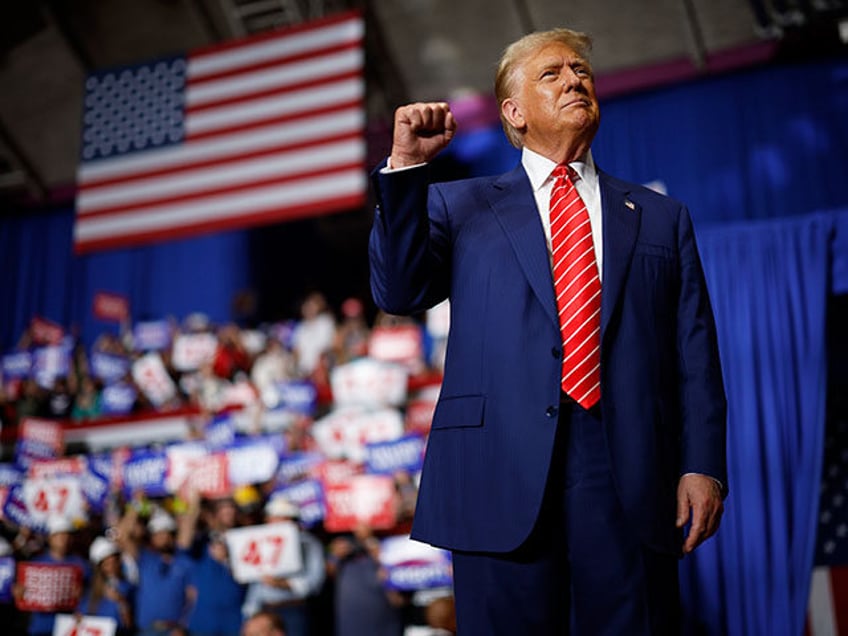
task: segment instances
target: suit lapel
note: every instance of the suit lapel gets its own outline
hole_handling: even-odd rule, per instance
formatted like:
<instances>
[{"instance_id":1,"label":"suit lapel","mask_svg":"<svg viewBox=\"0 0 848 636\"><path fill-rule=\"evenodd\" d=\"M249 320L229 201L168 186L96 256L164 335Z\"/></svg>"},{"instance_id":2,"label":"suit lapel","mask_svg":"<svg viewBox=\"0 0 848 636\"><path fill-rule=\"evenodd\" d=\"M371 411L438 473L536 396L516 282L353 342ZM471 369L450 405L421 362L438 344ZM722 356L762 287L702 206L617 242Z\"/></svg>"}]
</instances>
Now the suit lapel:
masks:
<instances>
[{"instance_id":1,"label":"suit lapel","mask_svg":"<svg viewBox=\"0 0 848 636\"><path fill-rule=\"evenodd\" d=\"M497 219L507 236L529 283L532 289L552 321L558 327L552 277L547 244L530 184L523 167L519 164L517 168L495 180L487 193L489 203Z\"/></svg>"},{"instance_id":2,"label":"suit lapel","mask_svg":"<svg viewBox=\"0 0 848 636\"><path fill-rule=\"evenodd\" d=\"M601 335L602 339L620 296L632 259L633 251L638 233L641 219L641 208L627 197L629 190L624 190L612 182L606 173L599 172L603 223L603 267L601 321Z\"/></svg>"}]
</instances>

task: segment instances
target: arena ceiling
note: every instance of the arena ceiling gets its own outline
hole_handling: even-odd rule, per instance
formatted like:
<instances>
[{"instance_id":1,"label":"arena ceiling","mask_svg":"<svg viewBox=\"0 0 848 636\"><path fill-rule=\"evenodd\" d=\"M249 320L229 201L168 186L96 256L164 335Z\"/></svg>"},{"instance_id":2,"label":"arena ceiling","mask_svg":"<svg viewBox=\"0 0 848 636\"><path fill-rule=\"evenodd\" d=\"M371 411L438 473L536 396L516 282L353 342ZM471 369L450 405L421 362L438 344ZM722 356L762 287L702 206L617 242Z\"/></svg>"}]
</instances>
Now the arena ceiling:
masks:
<instances>
[{"instance_id":1,"label":"arena ceiling","mask_svg":"<svg viewBox=\"0 0 848 636\"><path fill-rule=\"evenodd\" d=\"M89 71L142 61L353 8L363 10L367 23L368 112L370 121L385 120L395 105L409 100L454 99L470 94L490 92L493 65L505 44L532 30L564 25L591 33L595 39L593 62L598 75L617 73L677 61L707 73L711 56L779 39L777 31L769 34L757 29L752 3L741 0L387 0L41 0L6 2L0 12L0 177L0 202L5 209L22 196L37 203L72 197L79 147L83 80ZM812 2L831 24L833 9L845 3ZM787 28L798 27L788 16Z\"/></svg>"}]
</instances>

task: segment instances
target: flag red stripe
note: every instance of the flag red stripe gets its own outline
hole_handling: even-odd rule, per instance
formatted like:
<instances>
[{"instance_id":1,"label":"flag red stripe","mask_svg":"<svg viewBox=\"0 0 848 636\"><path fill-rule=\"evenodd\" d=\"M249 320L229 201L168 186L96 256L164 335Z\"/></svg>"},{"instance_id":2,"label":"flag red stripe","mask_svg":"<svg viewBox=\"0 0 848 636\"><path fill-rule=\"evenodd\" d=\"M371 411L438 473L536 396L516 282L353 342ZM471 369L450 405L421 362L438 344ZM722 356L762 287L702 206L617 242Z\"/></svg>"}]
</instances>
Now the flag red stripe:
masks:
<instances>
[{"instance_id":1,"label":"flag red stripe","mask_svg":"<svg viewBox=\"0 0 848 636\"><path fill-rule=\"evenodd\" d=\"M284 151L296 151L342 141L361 138L361 132L348 133L290 144L281 144L267 148L223 156L215 156L211 158L183 164L178 167L146 170L134 172L128 175L84 182L79 189L80 192L89 192L98 188L125 183L129 183L145 179L161 176L167 176L207 167L212 167L229 163L235 163L245 160L274 155Z\"/></svg>"},{"instance_id":2,"label":"flag red stripe","mask_svg":"<svg viewBox=\"0 0 848 636\"><path fill-rule=\"evenodd\" d=\"M308 218L361 207L365 202L365 193L323 200L306 206L288 206L258 213L225 218L207 222L192 222L188 225L147 232L140 232L129 234L115 235L106 239L86 240L77 240L74 247L75 254L83 254L103 249L125 247L162 240L168 240L191 237L199 234L234 229L239 229L253 225L267 224Z\"/></svg>"},{"instance_id":3,"label":"flag red stripe","mask_svg":"<svg viewBox=\"0 0 848 636\"><path fill-rule=\"evenodd\" d=\"M330 106L277 117L267 118L227 127L204 132L188 133L185 138L185 142L217 137L237 132L242 132L271 125L283 124L291 122L310 118L319 115L323 115L356 107L361 107L364 102L360 99L353 100Z\"/></svg>"},{"instance_id":4,"label":"flag red stripe","mask_svg":"<svg viewBox=\"0 0 848 636\"><path fill-rule=\"evenodd\" d=\"M185 111L187 118L193 114L216 108L250 101L262 98L283 95L292 92L362 77L362 71L358 70L310 80L294 84L257 91L251 93L245 92L241 93L237 96L225 98L214 102L208 102L198 105L187 107Z\"/></svg>"},{"instance_id":5,"label":"flag red stripe","mask_svg":"<svg viewBox=\"0 0 848 636\"><path fill-rule=\"evenodd\" d=\"M223 52L241 48L248 44L255 44L305 32L317 30L335 24L342 23L361 16L362 12L357 9L314 20L309 22L279 30L253 35L248 38L193 49L190 58L197 59L218 55Z\"/></svg>"},{"instance_id":6,"label":"flag red stripe","mask_svg":"<svg viewBox=\"0 0 848 636\"><path fill-rule=\"evenodd\" d=\"M283 64L289 64L318 58L349 50L359 49L361 44L358 39L353 41L341 43L323 48L300 52L290 55L283 55L258 62L215 73L205 74L197 77L189 75L188 80L189 89L196 86L201 86L208 83L266 69L277 67ZM192 54L189 58L189 65L195 56Z\"/></svg>"},{"instance_id":7,"label":"flag red stripe","mask_svg":"<svg viewBox=\"0 0 848 636\"><path fill-rule=\"evenodd\" d=\"M848 633L848 566L834 566L830 568L830 577L832 597L832 601L837 629L839 634Z\"/></svg>"},{"instance_id":8,"label":"flag red stripe","mask_svg":"<svg viewBox=\"0 0 848 636\"><path fill-rule=\"evenodd\" d=\"M86 220L106 216L117 216L147 210L154 211L158 208L165 207L175 204L227 194L250 190L254 188L272 185L282 185L293 181L320 176L328 176L336 173L358 168L365 169L364 161L356 161L316 170L303 171L280 177L265 178L217 188L207 187L198 192L168 197L152 197L145 201L131 205L118 205L81 213L81 218Z\"/></svg>"}]
</instances>

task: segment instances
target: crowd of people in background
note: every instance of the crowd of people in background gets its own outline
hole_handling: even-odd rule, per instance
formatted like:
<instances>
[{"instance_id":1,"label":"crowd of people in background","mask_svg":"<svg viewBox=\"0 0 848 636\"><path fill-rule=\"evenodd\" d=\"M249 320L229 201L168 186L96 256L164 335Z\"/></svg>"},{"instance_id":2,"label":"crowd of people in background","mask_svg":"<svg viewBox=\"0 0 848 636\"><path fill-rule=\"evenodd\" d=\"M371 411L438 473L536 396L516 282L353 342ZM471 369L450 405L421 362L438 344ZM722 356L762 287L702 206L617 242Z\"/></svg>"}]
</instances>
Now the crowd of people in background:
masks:
<instances>
[{"instance_id":1,"label":"crowd of people in background","mask_svg":"<svg viewBox=\"0 0 848 636\"><path fill-rule=\"evenodd\" d=\"M39 523L23 521L32 517L10 514L10 482L1 483L0 570L5 558L19 568L7 576L8 596L0 589L0 620L9 633L54 634L58 611L39 611L28 605L21 563L75 565L82 574L74 605L62 611L76 617L110 617L118 634L179 635L336 634L340 636L421 635L451 634L455 631L450 585L419 588L387 585L383 540L408 534L414 510L418 474L411 470L395 470L391 476L395 500L391 522L372 528L364 519L343 530L329 527L288 493L300 478L315 478L315 468L282 480L277 473L258 482L233 484L228 492L207 492L189 480L167 492L133 490L112 475L101 504L74 516L53 511ZM437 390L446 327L381 314L369 325L361 300L349 298L333 313L320 292L305 297L297 320L248 329L231 324L215 325L202 314L192 314L179 323L173 319L122 325L87 346L62 332L47 343L42 329L28 329L16 349L3 357L0 415L4 427L20 426L32 419L59 422L64 429L171 412L191 412L193 425L189 437L203 442L206 428L223 413L249 414L251 424L234 432L237 439L271 440L282 458L317 456L347 468L351 475L363 473L363 457L330 456L315 433L316 422L334 413L333 373L344 366L366 358L402 368L411 391L389 406L402 419L417 382L428 391ZM234 530L262 527L296 527L299 566L296 572L243 581L234 570L231 539ZM293 383L312 387L314 407L291 414L274 428L263 425L263 414L285 407L284 386ZM24 492L34 464L56 466L71 455L29 459L17 452L1 466L19 471L20 482L14 485ZM72 456L94 465L108 455L109 471L120 473L116 452L126 458L135 444L123 442L118 448ZM375 334L399 329L405 333L400 346L390 338L376 344ZM418 333L417 345L409 346L409 333ZM407 421L400 434L411 433Z\"/></svg>"}]
</instances>

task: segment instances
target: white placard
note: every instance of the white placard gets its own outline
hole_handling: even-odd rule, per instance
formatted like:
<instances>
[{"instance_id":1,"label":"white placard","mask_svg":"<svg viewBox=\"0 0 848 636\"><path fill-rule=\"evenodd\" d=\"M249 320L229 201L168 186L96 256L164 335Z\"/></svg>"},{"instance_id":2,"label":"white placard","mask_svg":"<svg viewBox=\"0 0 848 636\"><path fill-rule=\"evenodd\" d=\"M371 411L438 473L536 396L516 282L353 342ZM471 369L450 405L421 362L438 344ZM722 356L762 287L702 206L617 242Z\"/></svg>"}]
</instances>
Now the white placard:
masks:
<instances>
[{"instance_id":1,"label":"white placard","mask_svg":"<svg viewBox=\"0 0 848 636\"><path fill-rule=\"evenodd\" d=\"M199 333L197 334L180 334L174 340L172 355L172 363L175 369L182 371L193 371L198 369L204 364L211 361L214 357L218 344L217 337L210 333Z\"/></svg>"},{"instance_id":2,"label":"white placard","mask_svg":"<svg viewBox=\"0 0 848 636\"><path fill-rule=\"evenodd\" d=\"M337 367L331 373L331 386L334 402L338 407L353 406L357 405L375 407L389 405L399 406L405 402L407 395L408 374L405 368L396 364L376 360L372 358L362 358Z\"/></svg>"},{"instance_id":3,"label":"white placard","mask_svg":"<svg viewBox=\"0 0 848 636\"><path fill-rule=\"evenodd\" d=\"M366 456L365 444L396 440L403 435L403 419L399 411L392 409L383 409L372 411L365 409L352 407L336 410L313 424L313 436L322 451L331 459L339 459L346 458L358 463L363 462Z\"/></svg>"},{"instance_id":4,"label":"white placard","mask_svg":"<svg viewBox=\"0 0 848 636\"><path fill-rule=\"evenodd\" d=\"M61 516L71 520L86 518L84 498L82 491L80 478L75 476L28 479L23 482L23 498L30 516L37 525L46 525L49 517L54 516Z\"/></svg>"},{"instance_id":5,"label":"white placard","mask_svg":"<svg viewBox=\"0 0 848 636\"><path fill-rule=\"evenodd\" d=\"M132 374L135 382L153 404L158 407L173 399L176 394L176 387L165 367L159 354L151 352L138 359L133 363Z\"/></svg>"},{"instance_id":6,"label":"white placard","mask_svg":"<svg viewBox=\"0 0 848 636\"><path fill-rule=\"evenodd\" d=\"M199 462L207 456L208 451L203 443L188 443L171 445L166 448L167 462L167 475L164 488L170 492L177 492L183 485Z\"/></svg>"},{"instance_id":7,"label":"white placard","mask_svg":"<svg viewBox=\"0 0 848 636\"><path fill-rule=\"evenodd\" d=\"M228 462L230 483L234 486L238 486L248 484L261 483L273 478L279 466L279 457L276 450L270 445L251 444L246 446L227 449L226 454Z\"/></svg>"},{"instance_id":8,"label":"white placard","mask_svg":"<svg viewBox=\"0 0 848 636\"><path fill-rule=\"evenodd\" d=\"M53 636L114 636L117 629L117 623L114 618L106 617L84 616L66 614L56 614L53 632Z\"/></svg>"},{"instance_id":9,"label":"white placard","mask_svg":"<svg viewBox=\"0 0 848 636\"><path fill-rule=\"evenodd\" d=\"M303 567L302 554L299 536L299 528L294 522L280 522L232 529L225 533L231 567L235 580L241 583L256 582L267 576L276 577L290 575L300 571Z\"/></svg>"}]
</instances>

